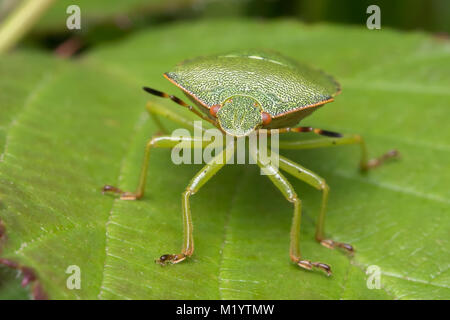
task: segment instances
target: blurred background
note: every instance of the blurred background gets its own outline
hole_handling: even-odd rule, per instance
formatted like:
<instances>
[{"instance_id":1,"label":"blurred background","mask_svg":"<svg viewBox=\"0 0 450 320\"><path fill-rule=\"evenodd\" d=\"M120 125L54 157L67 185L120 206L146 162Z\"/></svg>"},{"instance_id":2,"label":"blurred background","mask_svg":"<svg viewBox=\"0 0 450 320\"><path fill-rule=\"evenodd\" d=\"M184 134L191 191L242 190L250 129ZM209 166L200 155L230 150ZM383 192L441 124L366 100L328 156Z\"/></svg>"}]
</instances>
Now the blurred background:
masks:
<instances>
[{"instance_id":1,"label":"blurred background","mask_svg":"<svg viewBox=\"0 0 450 320\"><path fill-rule=\"evenodd\" d=\"M393 28L401 30L419 30L435 34L441 37L447 37L450 27L450 1L446 0L339 0L211 0L85 0L43 0L42 3L49 3L49 7L30 30L22 45L55 49L61 55L78 54L92 46L124 37L140 29L158 26L180 20L211 19L246 17L250 19L294 19L309 23L329 23L353 25L365 25L368 15L365 11L369 5L378 5L382 10L381 19L382 28ZM76 4L81 8L82 24L81 31L66 29L67 7L72 4ZM21 0L0 0L0 22L20 4ZM65 47L57 48L64 43Z\"/></svg>"}]
</instances>

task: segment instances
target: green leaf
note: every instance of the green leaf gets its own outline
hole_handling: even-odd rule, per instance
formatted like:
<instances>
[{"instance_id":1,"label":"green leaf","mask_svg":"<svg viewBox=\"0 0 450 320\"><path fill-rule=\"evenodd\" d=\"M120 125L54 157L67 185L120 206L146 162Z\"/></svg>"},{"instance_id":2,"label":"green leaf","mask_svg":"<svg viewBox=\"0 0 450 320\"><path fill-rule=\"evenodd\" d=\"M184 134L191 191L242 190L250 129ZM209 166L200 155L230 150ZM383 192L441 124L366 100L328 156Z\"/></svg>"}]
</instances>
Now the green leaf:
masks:
<instances>
[{"instance_id":1,"label":"green leaf","mask_svg":"<svg viewBox=\"0 0 450 320\"><path fill-rule=\"evenodd\" d=\"M2 257L33 268L49 298L159 299L450 299L449 209L448 166L450 133L442 119L448 119L450 43L419 33L400 33L386 29L370 31L364 28L324 25L310 26L291 21L262 22L226 21L205 21L200 23L179 24L142 32L121 42L98 48L79 61L68 62L54 61L39 55L23 52L1 58L0 106L4 141L0 169L0 215L6 229ZM141 201L121 201L100 193L103 184L112 184L131 191L136 187L145 141L158 130L144 110L147 99L181 113L187 113L169 101L148 96L140 89L144 84L176 95L181 93L160 75L182 59L200 55L255 47L271 48L328 71L342 82L343 92L335 101L304 120L303 124L343 132L362 134L366 139L371 155L377 155L396 147L403 157L365 175L358 174L359 149L353 146L282 153L323 176L331 187L326 233L333 239L352 243L357 251L353 258L321 246L314 241L315 219L320 205L320 193L301 182L289 177L303 202L302 251L305 258L331 264L333 277L298 269L288 258L289 230L293 209L266 177L260 175L256 166L237 165L224 167L191 201L195 229L196 251L192 258L180 264L162 268L153 261L162 254L179 252L182 240L181 193L201 165L173 165L169 150L155 150L152 155L146 195ZM365 270L370 265L380 266L382 289L367 289ZM81 271L81 289L69 290L66 286L69 265L78 265ZM289 138L306 139L314 136L303 134Z\"/></svg>"},{"instance_id":2,"label":"green leaf","mask_svg":"<svg viewBox=\"0 0 450 320\"><path fill-rule=\"evenodd\" d=\"M66 12L68 7L75 4L79 6L81 14L82 29L91 27L99 23L107 21L112 21L117 20L119 25L121 20L126 22L129 17L133 17L141 15L145 13L152 15L161 14L167 10L186 6L192 4L192 0L130 0L126 1L116 0L79 0L75 2L70 0L59 0L52 6L39 22L35 28L36 31L43 31L56 30L60 32L65 30L69 32L66 28L66 21L70 14Z\"/></svg>"}]
</instances>

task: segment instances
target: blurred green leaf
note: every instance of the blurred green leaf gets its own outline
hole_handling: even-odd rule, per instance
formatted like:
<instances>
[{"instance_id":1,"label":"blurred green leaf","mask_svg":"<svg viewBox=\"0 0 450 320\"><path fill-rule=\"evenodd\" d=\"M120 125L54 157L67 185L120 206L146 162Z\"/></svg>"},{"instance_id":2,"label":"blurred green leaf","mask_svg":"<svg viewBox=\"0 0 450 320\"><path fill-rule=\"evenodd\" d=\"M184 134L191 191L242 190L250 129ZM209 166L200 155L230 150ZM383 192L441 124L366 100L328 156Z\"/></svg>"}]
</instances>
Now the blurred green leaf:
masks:
<instances>
[{"instance_id":1,"label":"blurred green leaf","mask_svg":"<svg viewBox=\"0 0 450 320\"><path fill-rule=\"evenodd\" d=\"M29 288L22 288L19 274L17 271L4 266L0 265L0 300L20 300L29 299Z\"/></svg>"},{"instance_id":2,"label":"blurred green leaf","mask_svg":"<svg viewBox=\"0 0 450 320\"><path fill-rule=\"evenodd\" d=\"M62 31L66 30L66 20L70 14L66 13L67 8L71 5L76 5L80 6L82 29L94 26L107 20L116 21L118 25L126 25L130 23L128 19L133 16L138 16L144 14L152 15L161 14L168 11L192 5L193 0L129 0L125 1L119 0L79 0L75 2L71 0L58 0L47 12L36 26L35 31L46 31L53 30Z\"/></svg>"},{"instance_id":3,"label":"blurred green leaf","mask_svg":"<svg viewBox=\"0 0 450 320\"><path fill-rule=\"evenodd\" d=\"M291 21L264 22L220 21L170 25L142 32L124 41L97 48L80 61L47 63L48 58L23 52L0 59L1 80L7 77L13 82L0 81L0 106L4 135L0 168L0 214L8 235L1 256L33 268L50 298L163 299L446 299L450 297L449 213L448 165L450 133L444 121L448 119L450 43L419 33L400 33L385 29L378 31L329 25L308 26ZM103 184L117 185L126 190L135 189L146 140L158 129L146 114L144 106L148 99L184 114L183 110L170 102L148 96L139 87L146 85L175 94L181 93L160 75L182 59L199 55L253 47L271 48L328 71L342 82L343 92L336 100L305 120L304 124L343 132L363 134L372 156L397 147L403 157L364 176L357 172L358 147L346 147L282 153L325 177L331 189L326 233L336 240L352 243L358 251L353 258L320 246L313 240L315 220L320 201L320 193L290 177L304 205L301 247L305 258L331 264L335 274L329 278L318 272L307 272L291 264L288 255L289 235L292 207L255 166L227 166L192 199L196 252L189 261L162 268L153 261L162 254L179 251L182 237L180 194L201 165L172 165L169 150L156 150L152 156L146 196L140 202L121 201L100 194ZM366 285L365 268L376 264L382 271L382 290L369 290ZM66 289L67 269L71 264L81 267L81 290ZM33 77L21 83L29 74Z\"/></svg>"}]
</instances>

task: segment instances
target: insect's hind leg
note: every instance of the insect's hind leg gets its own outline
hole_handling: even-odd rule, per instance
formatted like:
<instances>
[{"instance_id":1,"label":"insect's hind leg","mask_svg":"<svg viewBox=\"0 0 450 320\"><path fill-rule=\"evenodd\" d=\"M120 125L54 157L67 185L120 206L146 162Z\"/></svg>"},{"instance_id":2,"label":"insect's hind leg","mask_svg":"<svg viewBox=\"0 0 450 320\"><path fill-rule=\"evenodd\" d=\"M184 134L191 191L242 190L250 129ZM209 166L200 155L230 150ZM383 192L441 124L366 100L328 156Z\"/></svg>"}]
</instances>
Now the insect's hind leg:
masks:
<instances>
[{"instance_id":1,"label":"insect's hind leg","mask_svg":"<svg viewBox=\"0 0 450 320\"><path fill-rule=\"evenodd\" d=\"M144 194L145 190L147 173L151 150L153 148L172 148L176 146L184 147L189 148L193 148L198 145L203 148L212 142L206 139L206 140L201 137L186 137L164 136L155 136L148 141L146 145L144 158L140 174L139 181L137 188L135 192L125 192L118 188L110 185L105 185L102 189L103 193L109 192L119 194L121 200L133 200L140 199Z\"/></svg>"},{"instance_id":2,"label":"insect's hind leg","mask_svg":"<svg viewBox=\"0 0 450 320\"><path fill-rule=\"evenodd\" d=\"M330 239L326 239L324 235L324 226L328 200L329 188L325 180L313 172L290 160L280 155L279 158L279 164L280 168L302 181L321 191L322 191L322 203L317 222L315 238L319 242L324 246L332 249L337 248L341 248L352 254L354 251L353 247L349 244L335 241Z\"/></svg>"},{"instance_id":3,"label":"insect's hind leg","mask_svg":"<svg viewBox=\"0 0 450 320\"><path fill-rule=\"evenodd\" d=\"M387 152L380 157L368 160L368 157L366 145L364 139L360 135L350 134L345 134L340 137L336 138L316 139L312 140L296 141L279 141L279 149L309 149L326 147L355 144L359 144L361 148L360 170L364 172L368 170L379 166L389 159L393 158L397 158L399 155L398 151L394 149Z\"/></svg>"},{"instance_id":4,"label":"insect's hind leg","mask_svg":"<svg viewBox=\"0 0 450 320\"><path fill-rule=\"evenodd\" d=\"M233 155L233 146L226 148L202 168L191 180L185 191L182 194L182 203L183 225L184 235L181 253L175 254L165 254L155 261L162 265L170 263L174 264L182 261L193 254L194 250L193 229L189 198L193 195L209 180L224 166Z\"/></svg>"},{"instance_id":5,"label":"insect's hind leg","mask_svg":"<svg viewBox=\"0 0 450 320\"><path fill-rule=\"evenodd\" d=\"M289 202L293 203L294 207L294 212L290 234L290 259L300 267L310 270L314 268L318 268L324 271L329 275L331 275L331 267L325 263L315 262L302 258L300 248L300 238L301 216L301 208L302 206L301 201L298 197L294 189L287 179L282 175L276 167L271 164L264 164L258 159L257 154L252 155L256 160L258 165Z\"/></svg>"}]
</instances>

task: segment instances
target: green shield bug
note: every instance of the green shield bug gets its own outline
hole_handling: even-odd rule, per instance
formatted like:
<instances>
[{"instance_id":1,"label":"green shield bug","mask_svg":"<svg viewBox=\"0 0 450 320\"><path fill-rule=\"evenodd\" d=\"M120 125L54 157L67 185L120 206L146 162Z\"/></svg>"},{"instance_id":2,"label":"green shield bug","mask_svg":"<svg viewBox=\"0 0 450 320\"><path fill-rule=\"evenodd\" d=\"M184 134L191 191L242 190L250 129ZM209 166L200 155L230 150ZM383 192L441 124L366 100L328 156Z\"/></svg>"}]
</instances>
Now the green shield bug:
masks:
<instances>
[{"instance_id":1,"label":"green shield bug","mask_svg":"<svg viewBox=\"0 0 450 320\"><path fill-rule=\"evenodd\" d=\"M172 71L165 73L164 77L180 88L193 103L193 107L175 96L151 88L143 87L150 94L169 99L193 112L200 118L214 125L229 137L245 137L262 129L269 133L302 132L311 132L328 137L320 140L279 141L279 149L306 149L353 144L360 145L362 152L360 168L363 172L378 166L387 159L397 156L397 152L393 150L376 159L368 160L364 140L358 135L338 133L310 127L294 127L304 118L325 104L333 101L335 96L340 93L340 86L331 76L274 52L264 51L246 51L196 58L179 63ZM180 253L162 255L156 262L163 264L180 262L193 254L194 249L192 221L189 200L209 179L223 167L226 162L216 161L219 157L226 158L225 154L232 154L235 147L226 146L224 150L208 163L196 174L182 194L182 208L184 231L183 247ZM294 207L294 215L290 235L290 259L299 266L309 270L317 268L331 274L330 266L321 262L313 262L303 257L300 252L299 239L301 216L301 202L292 186L280 171L271 164L256 162L263 169L275 172L268 177ZM325 237L324 222L328 198L329 188L325 180L313 172L279 154L279 168L322 192L322 203L317 222L315 238L319 243L328 248L340 248L352 254L354 250L350 244L334 241ZM108 185L103 186L103 192L112 192L120 195L122 200L135 200L141 198L144 193L150 152L152 148L174 148L180 141L180 137L162 135L151 138L147 143L137 192L124 192L118 188ZM187 128L193 129L194 125L190 120L177 115L159 105L148 103L147 108L164 133L164 128L159 121L159 116L163 116ZM183 138L192 148L198 138ZM200 145L204 148L211 141L200 141Z\"/></svg>"}]
</instances>

